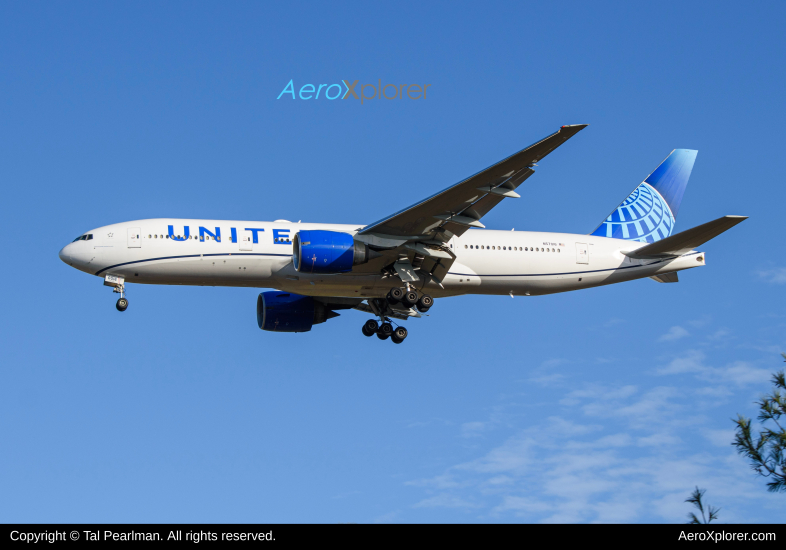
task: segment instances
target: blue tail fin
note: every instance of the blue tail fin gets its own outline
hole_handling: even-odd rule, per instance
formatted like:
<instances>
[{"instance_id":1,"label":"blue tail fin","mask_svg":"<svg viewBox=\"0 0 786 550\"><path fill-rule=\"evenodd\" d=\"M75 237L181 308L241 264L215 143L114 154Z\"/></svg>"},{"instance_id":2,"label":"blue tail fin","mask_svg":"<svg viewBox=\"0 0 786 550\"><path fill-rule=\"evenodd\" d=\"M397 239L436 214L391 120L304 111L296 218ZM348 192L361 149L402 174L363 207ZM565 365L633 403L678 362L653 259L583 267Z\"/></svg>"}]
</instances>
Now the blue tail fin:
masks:
<instances>
[{"instance_id":1,"label":"blue tail fin","mask_svg":"<svg viewBox=\"0 0 786 550\"><path fill-rule=\"evenodd\" d=\"M607 218L591 235L653 243L667 237L672 234L678 210L694 164L698 151L685 149L675 149Z\"/></svg>"}]
</instances>

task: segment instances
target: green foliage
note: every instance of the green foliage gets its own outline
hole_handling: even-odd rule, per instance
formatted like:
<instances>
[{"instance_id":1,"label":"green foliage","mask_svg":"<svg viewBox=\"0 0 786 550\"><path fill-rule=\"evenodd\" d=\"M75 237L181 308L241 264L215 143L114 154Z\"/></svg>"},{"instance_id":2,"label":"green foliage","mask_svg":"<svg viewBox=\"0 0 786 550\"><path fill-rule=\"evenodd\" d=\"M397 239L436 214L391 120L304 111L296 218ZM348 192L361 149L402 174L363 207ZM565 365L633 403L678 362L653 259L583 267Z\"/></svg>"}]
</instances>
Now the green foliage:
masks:
<instances>
[{"instance_id":1,"label":"green foliage","mask_svg":"<svg viewBox=\"0 0 786 550\"><path fill-rule=\"evenodd\" d=\"M702 499L706 489L699 489L697 486L689 498L684 501L692 504L699 510L701 517L692 512L688 514L689 520L690 518L689 524L709 524L712 520L717 520L718 516L719 508L708 505L705 514L705 508Z\"/></svg>"},{"instance_id":2,"label":"green foliage","mask_svg":"<svg viewBox=\"0 0 786 550\"><path fill-rule=\"evenodd\" d=\"M786 413L786 375L784 371L773 374L772 381L775 387L771 394L763 396L755 403L759 406L760 412L757 419L762 423L761 430L754 436L751 424L751 420L740 415L732 421L736 424L736 434L733 444L739 453L747 457L753 470L758 474L768 479L767 487L769 491L774 492L786 491L786 434L781 419Z\"/></svg>"}]
</instances>

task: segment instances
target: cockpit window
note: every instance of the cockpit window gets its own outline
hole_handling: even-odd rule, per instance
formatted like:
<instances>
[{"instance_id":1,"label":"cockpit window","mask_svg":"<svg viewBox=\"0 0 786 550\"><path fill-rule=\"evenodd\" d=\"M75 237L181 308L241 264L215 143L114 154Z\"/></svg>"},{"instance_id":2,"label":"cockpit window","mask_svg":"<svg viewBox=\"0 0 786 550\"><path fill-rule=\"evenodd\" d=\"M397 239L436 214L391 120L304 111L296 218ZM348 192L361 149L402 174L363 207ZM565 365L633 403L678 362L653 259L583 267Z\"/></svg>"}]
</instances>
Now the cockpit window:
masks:
<instances>
[{"instance_id":1,"label":"cockpit window","mask_svg":"<svg viewBox=\"0 0 786 550\"><path fill-rule=\"evenodd\" d=\"M71 242L74 242L82 240L92 240L93 238L93 234L86 234L78 237Z\"/></svg>"}]
</instances>

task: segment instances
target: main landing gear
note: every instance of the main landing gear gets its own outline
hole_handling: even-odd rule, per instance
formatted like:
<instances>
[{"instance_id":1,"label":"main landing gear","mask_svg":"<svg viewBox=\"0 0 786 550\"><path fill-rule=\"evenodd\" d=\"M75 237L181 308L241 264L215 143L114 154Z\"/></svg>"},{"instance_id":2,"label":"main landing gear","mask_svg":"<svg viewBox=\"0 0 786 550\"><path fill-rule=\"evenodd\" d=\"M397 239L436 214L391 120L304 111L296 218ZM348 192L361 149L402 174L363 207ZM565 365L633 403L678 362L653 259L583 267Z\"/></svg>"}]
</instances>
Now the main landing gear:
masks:
<instances>
[{"instance_id":1,"label":"main landing gear","mask_svg":"<svg viewBox=\"0 0 786 550\"><path fill-rule=\"evenodd\" d=\"M401 304L407 308L416 307L419 312L424 313L428 311L432 306L434 302L432 297L426 294L420 296L416 290L407 290L400 288L392 288L387 295L387 302L392 305Z\"/></svg>"},{"instance_id":2,"label":"main landing gear","mask_svg":"<svg viewBox=\"0 0 786 550\"><path fill-rule=\"evenodd\" d=\"M363 334L368 337L375 335L381 340L391 339L394 343L399 344L405 340L408 334L407 329L402 326L397 327L394 329L390 321L383 311L378 311L381 323L374 319L370 319L363 325L362 330ZM424 313L430 309L434 302L432 297L428 295L419 295L417 291L411 289L393 288L389 292L386 298L389 305L392 306L399 304L408 309L416 307L419 312Z\"/></svg>"},{"instance_id":3,"label":"main landing gear","mask_svg":"<svg viewBox=\"0 0 786 550\"><path fill-rule=\"evenodd\" d=\"M400 344L405 340L409 332L402 325L394 329L391 323L387 320L380 325L375 319L369 319L363 326L362 331L365 336L370 337L376 334L381 341L390 338L393 343Z\"/></svg>"}]
</instances>

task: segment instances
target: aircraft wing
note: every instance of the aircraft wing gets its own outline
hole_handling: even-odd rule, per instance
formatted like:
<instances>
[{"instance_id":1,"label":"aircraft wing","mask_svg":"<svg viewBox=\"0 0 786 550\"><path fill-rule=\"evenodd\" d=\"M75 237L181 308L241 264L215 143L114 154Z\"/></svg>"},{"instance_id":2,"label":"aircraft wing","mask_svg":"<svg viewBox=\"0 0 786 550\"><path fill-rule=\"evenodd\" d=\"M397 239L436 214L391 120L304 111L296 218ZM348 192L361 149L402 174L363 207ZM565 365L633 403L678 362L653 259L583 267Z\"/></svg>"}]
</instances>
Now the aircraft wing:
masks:
<instances>
[{"instance_id":1,"label":"aircraft wing","mask_svg":"<svg viewBox=\"0 0 786 550\"><path fill-rule=\"evenodd\" d=\"M534 172L533 167L542 159L588 125L582 124L561 127L557 132L464 180L420 202L361 229L357 237L369 244L384 248L392 248L408 241L425 241L432 240L446 242L454 235L461 235L471 227L484 227L479 220L505 198L519 198L515 189Z\"/></svg>"}]
</instances>

